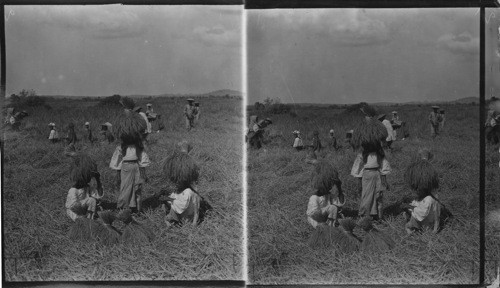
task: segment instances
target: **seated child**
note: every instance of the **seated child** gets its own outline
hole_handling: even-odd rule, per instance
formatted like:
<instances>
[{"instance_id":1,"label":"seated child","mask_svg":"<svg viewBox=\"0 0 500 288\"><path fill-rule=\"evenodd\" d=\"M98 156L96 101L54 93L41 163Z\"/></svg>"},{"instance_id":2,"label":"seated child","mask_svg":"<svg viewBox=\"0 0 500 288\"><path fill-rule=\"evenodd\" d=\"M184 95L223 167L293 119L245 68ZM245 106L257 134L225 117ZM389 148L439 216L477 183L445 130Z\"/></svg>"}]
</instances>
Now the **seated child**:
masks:
<instances>
[{"instance_id":1,"label":"seated child","mask_svg":"<svg viewBox=\"0 0 500 288\"><path fill-rule=\"evenodd\" d=\"M187 141L183 141L178 144L178 150L166 159L163 170L167 179L176 186L176 191L169 196L171 209L165 218L166 225L192 223L195 227L198 223L201 198L194 187L199 177L199 167L189 154L191 147Z\"/></svg>"},{"instance_id":2,"label":"seated child","mask_svg":"<svg viewBox=\"0 0 500 288\"><path fill-rule=\"evenodd\" d=\"M416 193L416 199L409 205L413 207L409 209L409 220L405 227L408 234L425 229L432 229L436 234L440 228L440 220L442 205L431 193L439 187L439 181L438 174L430 163L426 160L421 160L410 164L405 173L405 180Z\"/></svg>"},{"instance_id":3,"label":"seated child","mask_svg":"<svg viewBox=\"0 0 500 288\"><path fill-rule=\"evenodd\" d=\"M97 169L97 165L88 155L72 153L67 156L71 156L73 161L70 168L70 179L75 183L68 192L65 206L67 215L74 221L79 217L73 210L79 205L87 208L88 213L87 218L94 218L96 213L97 201L99 199L103 196L102 186L100 180L100 175ZM91 189L90 183L92 178L96 179L97 189Z\"/></svg>"},{"instance_id":4,"label":"seated child","mask_svg":"<svg viewBox=\"0 0 500 288\"><path fill-rule=\"evenodd\" d=\"M341 208L345 203L345 199L341 187L341 182L338 177L338 173L334 167L325 161L321 161L316 164L315 170L312 177L312 183L314 191L314 195L311 196L308 203L308 207L306 213L308 222L315 228L319 225L323 224L332 225L338 225L337 218ZM334 187L332 186L337 186L337 193L333 194L329 191Z\"/></svg>"}]
</instances>

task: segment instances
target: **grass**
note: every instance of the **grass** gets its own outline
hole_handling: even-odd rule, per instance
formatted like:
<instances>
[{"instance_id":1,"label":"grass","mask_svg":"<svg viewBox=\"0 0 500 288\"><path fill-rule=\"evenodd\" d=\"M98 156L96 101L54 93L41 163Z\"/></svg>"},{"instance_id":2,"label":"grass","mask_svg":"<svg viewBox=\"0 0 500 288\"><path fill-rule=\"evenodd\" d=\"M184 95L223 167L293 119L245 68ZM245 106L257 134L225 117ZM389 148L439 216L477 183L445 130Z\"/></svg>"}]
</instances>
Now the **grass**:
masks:
<instances>
[{"instance_id":1,"label":"grass","mask_svg":"<svg viewBox=\"0 0 500 288\"><path fill-rule=\"evenodd\" d=\"M83 141L83 123L89 120L96 136L101 123L108 121L112 123L115 116L122 112L121 108L100 107L81 100L54 100L49 103L54 108L50 110L41 109L28 111L31 115L24 120L21 132L5 131L3 179L3 250L5 259L4 274L6 281L61 281L84 280L242 280L242 204L241 161L242 157L241 134L241 99L233 98L212 97L199 99L202 105L200 120L196 128L190 132L186 132L182 110L186 100L182 98L151 98L138 100L138 104L142 106L151 101L156 112L161 113L166 129L150 135L148 150L152 165L146 169L150 181L143 186L143 197L148 198L167 185L162 175L162 162L173 150L176 143L183 139L190 141L194 147L191 153L200 166L199 192L213 207L198 227L167 228L160 208L152 204L138 220L154 229L155 241L135 247L117 246L103 247L96 243L73 243L66 236L72 221L66 216L64 206L67 192L72 184L69 179L68 171L70 160L63 155L64 145L48 143L48 122L56 122L62 135L61 127L73 120L75 124L79 141L76 148L87 152L97 161L105 192L104 202L116 202L119 191L114 185L115 172L108 167L113 152L118 143L110 144L103 142L91 145ZM123 224L118 221L117 227L123 229Z\"/></svg>"},{"instance_id":2,"label":"grass","mask_svg":"<svg viewBox=\"0 0 500 288\"><path fill-rule=\"evenodd\" d=\"M300 107L292 110L292 114L270 115L250 109L247 115L271 116L273 124L267 129L264 148L260 150L249 150L248 165L249 281L255 284L304 284L308 283L327 284L421 284L425 283L442 284L469 284L478 283L479 251L479 193L479 111L478 106L462 105L444 107L447 112L445 132L433 141L430 135L430 129L427 119L430 107L409 106L383 107L381 112L399 111L401 119L408 123L411 138L393 143L394 151L387 156L394 172L387 177L391 190L383 195L388 226L378 228L390 234L396 242L396 247L389 252L371 255L358 252L350 255L343 255L332 250L318 250L308 247L307 241L313 230L306 220L305 214L308 200L312 192L309 177L312 167L304 162L307 151L296 152L292 147L293 139L291 132L296 129L302 132L305 143L310 143L313 130L319 130L322 141L326 144L329 130L335 128L337 139L343 141L346 131L355 127L362 118L358 113L350 114L340 109L335 110L321 107ZM440 199L455 216L454 220L437 235L427 232L420 235L407 236L404 228L405 218L398 210L398 203L405 197L411 197L412 193L403 180L404 170L422 146L430 148L434 154L433 164L440 174L440 188L437 194ZM349 174L355 154L345 148L338 151L328 150L319 155L336 165L346 194L346 210L357 211L359 200L356 189L356 180ZM357 227L354 232L363 237L363 232Z\"/></svg>"},{"instance_id":3,"label":"grass","mask_svg":"<svg viewBox=\"0 0 500 288\"><path fill-rule=\"evenodd\" d=\"M500 170L498 166L500 161L498 149L499 149L499 145L486 145L486 155L485 162L486 164L485 179L486 216L491 212L500 209L500 195L499 191L500 183ZM497 276L497 267L500 267L500 232L487 224L486 229L486 243L485 255L486 261L485 265L486 271L486 279L490 282ZM496 220L500 223L500 218Z\"/></svg>"}]
</instances>

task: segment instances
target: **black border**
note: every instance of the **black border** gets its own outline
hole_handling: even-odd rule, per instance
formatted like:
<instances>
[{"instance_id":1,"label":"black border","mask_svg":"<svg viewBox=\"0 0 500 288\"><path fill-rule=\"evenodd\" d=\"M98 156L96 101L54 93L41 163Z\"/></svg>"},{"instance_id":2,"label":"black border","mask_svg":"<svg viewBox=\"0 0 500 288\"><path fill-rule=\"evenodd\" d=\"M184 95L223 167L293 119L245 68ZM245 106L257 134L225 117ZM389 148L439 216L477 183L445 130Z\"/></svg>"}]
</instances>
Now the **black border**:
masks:
<instances>
[{"instance_id":1,"label":"black border","mask_svg":"<svg viewBox=\"0 0 500 288\"><path fill-rule=\"evenodd\" d=\"M485 21L485 8L491 8L500 7L500 0L330 0L275 0L271 1L261 0L145 0L123 0L119 1L107 0L43 0L39 1L33 0L2 0L0 7L0 13L2 17L0 21L0 67L1 71L0 86L0 103L2 107L5 98L6 88L6 74L5 5L90 5L113 4L138 5L244 5L245 9L309 8L475 8L480 8L480 96L480 164L479 171L480 177L479 206L480 225L479 286L484 286L485 274L485 148L485 133L484 129L485 109ZM66 284L78 286L85 285L93 286L97 285L116 286L221 286L245 286L245 281L146 281L136 282L132 281L86 282L6 282L2 270L2 284L9 287L24 287L47 286ZM403 287L409 285L339 285L345 287ZM478 287L478 285L417 285L421 287ZM1 159L1 166L3 172L3 135L0 141ZM307 285L281 285L271 287L290 287L297 286L303 287ZM254 287L264 287L272 285L248 285ZM312 285L316 287L331 287L331 285ZM2 256L2 267L5 260Z\"/></svg>"}]
</instances>

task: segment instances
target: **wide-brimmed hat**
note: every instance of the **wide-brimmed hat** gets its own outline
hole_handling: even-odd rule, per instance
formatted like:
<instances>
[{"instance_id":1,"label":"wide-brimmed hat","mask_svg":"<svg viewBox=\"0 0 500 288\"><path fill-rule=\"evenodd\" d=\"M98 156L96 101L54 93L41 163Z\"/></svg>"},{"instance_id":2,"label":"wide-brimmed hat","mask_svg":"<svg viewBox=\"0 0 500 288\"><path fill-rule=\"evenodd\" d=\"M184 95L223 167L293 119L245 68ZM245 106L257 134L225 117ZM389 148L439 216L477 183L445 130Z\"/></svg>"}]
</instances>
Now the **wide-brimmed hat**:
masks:
<instances>
[{"instance_id":1,"label":"wide-brimmed hat","mask_svg":"<svg viewBox=\"0 0 500 288\"><path fill-rule=\"evenodd\" d=\"M108 122L101 124L103 126L112 127L112 124Z\"/></svg>"},{"instance_id":2,"label":"wide-brimmed hat","mask_svg":"<svg viewBox=\"0 0 500 288\"><path fill-rule=\"evenodd\" d=\"M153 105L150 103L149 103L145 105L149 107Z\"/></svg>"},{"instance_id":3,"label":"wide-brimmed hat","mask_svg":"<svg viewBox=\"0 0 500 288\"><path fill-rule=\"evenodd\" d=\"M88 126L90 125L90 122L84 122L86 123L83 125Z\"/></svg>"},{"instance_id":4,"label":"wide-brimmed hat","mask_svg":"<svg viewBox=\"0 0 500 288\"><path fill-rule=\"evenodd\" d=\"M138 111L142 110L142 107L138 106L134 108L133 109L134 112L138 112Z\"/></svg>"},{"instance_id":5,"label":"wide-brimmed hat","mask_svg":"<svg viewBox=\"0 0 500 288\"><path fill-rule=\"evenodd\" d=\"M334 132L334 130L332 129L328 132L331 134L335 133Z\"/></svg>"},{"instance_id":6,"label":"wide-brimmed hat","mask_svg":"<svg viewBox=\"0 0 500 288\"><path fill-rule=\"evenodd\" d=\"M386 114L381 114L377 116L377 119L380 120L386 117Z\"/></svg>"},{"instance_id":7,"label":"wide-brimmed hat","mask_svg":"<svg viewBox=\"0 0 500 288\"><path fill-rule=\"evenodd\" d=\"M195 100L191 98L188 98L187 101L190 102L194 102Z\"/></svg>"},{"instance_id":8,"label":"wide-brimmed hat","mask_svg":"<svg viewBox=\"0 0 500 288\"><path fill-rule=\"evenodd\" d=\"M295 130L291 133L295 135L301 134L300 133L300 131L299 130Z\"/></svg>"},{"instance_id":9,"label":"wide-brimmed hat","mask_svg":"<svg viewBox=\"0 0 500 288\"><path fill-rule=\"evenodd\" d=\"M438 109L441 107L435 105L435 106L430 107L433 109Z\"/></svg>"},{"instance_id":10,"label":"wide-brimmed hat","mask_svg":"<svg viewBox=\"0 0 500 288\"><path fill-rule=\"evenodd\" d=\"M52 122L47 125L49 126L56 126L56 124Z\"/></svg>"},{"instance_id":11,"label":"wide-brimmed hat","mask_svg":"<svg viewBox=\"0 0 500 288\"><path fill-rule=\"evenodd\" d=\"M396 111L392 111L392 114L398 114L398 112Z\"/></svg>"}]
</instances>

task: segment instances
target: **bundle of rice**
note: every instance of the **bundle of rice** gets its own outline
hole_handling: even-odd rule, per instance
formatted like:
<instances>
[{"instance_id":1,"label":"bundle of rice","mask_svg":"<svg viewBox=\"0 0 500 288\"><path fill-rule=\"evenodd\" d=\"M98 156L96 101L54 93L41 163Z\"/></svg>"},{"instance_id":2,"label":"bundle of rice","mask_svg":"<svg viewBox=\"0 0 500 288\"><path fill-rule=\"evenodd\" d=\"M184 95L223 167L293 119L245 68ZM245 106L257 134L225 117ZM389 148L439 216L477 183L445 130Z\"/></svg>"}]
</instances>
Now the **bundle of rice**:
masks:
<instances>
[{"instance_id":1,"label":"bundle of rice","mask_svg":"<svg viewBox=\"0 0 500 288\"><path fill-rule=\"evenodd\" d=\"M87 207L77 202L71 207L71 211L73 211L78 216L75 220L74 224L70 228L68 235L69 239L76 241L89 241L92 239L91 234L91 228L90 228L92 220L86 217L87 211Z\"/></svg>"},{"instance_id":2,"label":"bundle of rice","mask_svg":"<svg viewBox=\"0 0 500 288\"><path fill-rule=\"evenodd\" d=\"M122 113L115 119L115 123L114 132L117 138L119 138L122 142L129 143L134 143L141 140L143 132L148 128L146 122L139 114L130 112L131 113Z\"/></svg>"},{"instance_id":3,"label":"bundle of rice","mask_svg":"<svg viewBox=\"0 0 500 288\"><path fill-rule=\"evenodd\" d=\"M343 229L343 234L339 238L338 242L340 250L345 253L350 253L354 252L358 250L360 245L360 239L355 235L353 231L356 226L355 221L351 218L345 218L338 221Z\"/></svg>"},{"instance_id":4,"label":"bundle of rice","mask_svg":"<svg viewBox=\"0 0 500 288\"><path fill-rule=\"evenodd\" d=\"M314 230L310 237L308 241L308 245L312 248L316 249L337 248L338 246L339 237L343 234L342 230L337 227L326 225L318 225Z\"/></svg>"},{"instance_id":5,"label":"bundle of rice","mask_svg":"<svg viewBox=\"0 0 500 288\"><path fill-rule=\"evenodd\" d=\"M148 228L134 220L131 214L131 209L127 209L122 211L118 214L117 219L118 219L125 223L126 227L125 227L121 236L121 242L128 245L142 245L146 243L150 242L154 240L154 233Z\"/></svg>"},{"instance_id":6,"label":"bundle of rice","mask_svg":"<svg viewBox=\"0 0 500 288\"><path fill-rule=\"evenodd\" d=\"M429 192L435 189L439 188L439 179L438 174L431 163L426 160L420 160L410 164L407 168L404 175L404 179L413 190L418 191L427 191Z\"/></svg>"},{"instance_id":7,"label":"bundle of rice","mask_svg":"<svg viewBox=\"0 0 500 288\"><path fill-rule=\"evenodd\" d=\"M93 177L98 177L98 172L96 163L91 157L84 153L71 153L67 155L69 155L73 160L70 167L70 180L75 183L81 184L83 186L90 182Z\"/></svg>"},{"instance_id":8,"label":"bundle of rice","mask_svg":"<svg viewBox=\"0 0 500 288\"><path fill-rule=\"evenodd\" d=\"M338 172L335 167L325 160L322 160L315 163L313 172L311 176L312 186L315 191L320 190L325 191L329 191L335 184L340 182L339 175L338 177Z\"/></svg>"},{"instance_id":9,"label":"bundle of rice","mask_svg":"<svg viewBox=\"0 0 500 288\"><path fill-rule=\"evenodd\" d=\"M117 244L119 243L121 234L116 228L112 226L113 221L116 219L116 215L110 211L103 211L98 213L103 225L99 225L95 231L93 231L96 239L102 244L106 246Z\"/></svg>"},{"instance_id":10,"label":"bundle of rice","mask_svg":"<svg viewBox=\"0 0 500 288\"><path fill-rule=\"evenodd\" d=\"M351 145L356 149L360 148L363 144L370 143L378 143L383 141L387 138L388 134L387 130L383 124L380 121L372 119L361 123L356 129L354 129L351 141Z\"/></svg>"},{"instance_id":11,"label":"bundle of rice","mask_svg":"<svg viewBox=\"0 0 500 288\"><path fill-rule=\"evenodd\" d=\"M377 229L373 226L371 217L367 217L361 218L357 225L367 232L366 233L365 237L360 246L360 250L364 252L383 252L394 248L395 244L394 240L390 236L383 232Z\"/></svg>"},{"instance_id":12,"label":"bundle of rice","mask_svg":"<svg viewBox=\"0 0 500 288\"><path fill-rule=\"evenodd\" d=\"M365 116L370 117L376 117L374 116L378 115L377 110L373 107L367 104L364 104L360 109Z\"/></svg>"},{"instance_id":13,"label":"bundle of rice","mask_svg":"<svg viewBox=\"0 0 500 288\"><path fill-rule=\"evenodd\" d=\"M119 101L125 109L129 109L129 110L133 109L136 105L134 100L128 97L122 97Z\"/></svg>"},{"instance_id":14,"label":"bundle of rice","mask_svg":"<svg viewBox=\"0 0 500 288\"><path fill-rule=\"evenodd\" d=\"M191 156L186 153L182 153L176 152L169 156L165 161L163 168L164 176L173 183L180 186L187 187L198 180L199 176L199 168L197 164Z\"/></svg>"}]
</instances>

